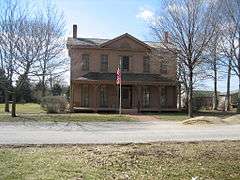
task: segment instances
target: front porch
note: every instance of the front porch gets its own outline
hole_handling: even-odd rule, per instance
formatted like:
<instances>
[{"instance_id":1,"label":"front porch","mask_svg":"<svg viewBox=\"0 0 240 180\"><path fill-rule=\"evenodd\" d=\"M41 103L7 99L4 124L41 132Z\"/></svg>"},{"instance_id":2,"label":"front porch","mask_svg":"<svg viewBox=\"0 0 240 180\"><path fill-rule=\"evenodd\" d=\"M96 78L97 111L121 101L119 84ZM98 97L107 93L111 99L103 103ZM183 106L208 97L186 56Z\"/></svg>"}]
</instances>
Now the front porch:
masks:
<instances>
[{"instance_id":1,"label":"front porch","mask_svg":"<svg viewBox=\"0 0 240 180\"><path fill-rule=\"evenodd\" d=\"M122 86L122 113L130 114L134 114L140 112L150 112L173 111L177 111L177 93L175 84L163 83L159 83L155 84L146 82L145 84L141 83L125 82ZM71 108L73 111L98 112L119 112L119 86L116 85L115 82L93 81L76 81L71 83Z\"/></svg>"}]
</instances>

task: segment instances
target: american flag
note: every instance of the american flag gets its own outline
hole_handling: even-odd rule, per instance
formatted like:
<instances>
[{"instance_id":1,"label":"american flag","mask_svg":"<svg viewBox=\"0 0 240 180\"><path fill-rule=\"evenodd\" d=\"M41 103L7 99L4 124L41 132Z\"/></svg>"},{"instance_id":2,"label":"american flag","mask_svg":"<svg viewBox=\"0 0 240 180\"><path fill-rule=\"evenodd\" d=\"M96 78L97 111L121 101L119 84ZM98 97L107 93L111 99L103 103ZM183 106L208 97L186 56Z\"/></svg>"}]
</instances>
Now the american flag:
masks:
<instances>
[{"instance_id":1,"label":"american flag","mask_svg":"<svg viewBox=\"0 0 240 180\"><path fill-rule=\"evenodd\" d=\"M121 72L120 68L118 68L116 74L116 83L118 86L121 82Z\"/></svg>"}]
</instances>

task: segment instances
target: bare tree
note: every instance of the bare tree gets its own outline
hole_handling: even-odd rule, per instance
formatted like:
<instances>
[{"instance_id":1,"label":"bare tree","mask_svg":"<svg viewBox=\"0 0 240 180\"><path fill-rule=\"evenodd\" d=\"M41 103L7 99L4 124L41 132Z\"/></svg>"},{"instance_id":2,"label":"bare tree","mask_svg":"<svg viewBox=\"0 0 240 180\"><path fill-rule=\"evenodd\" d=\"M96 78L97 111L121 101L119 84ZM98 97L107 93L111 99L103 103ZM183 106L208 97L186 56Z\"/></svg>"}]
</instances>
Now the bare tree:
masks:
<instances>
[{"instance_id":1,"label":"bare tree","mask_svg":"<svg viewBox=\"0 0 240 180\"><path fill-rule=\"evenodd\" d=\"M165 32L169 32L171 36L171 39L169 43L165 43L166 48L170 50L169 46L175 46L179 51L178 55L183 64L187 67L189 83L188 86L189 91L188 108L188 114L191 118L193 116L192 109L193 83L194 71L203 61L202 57L203 53L206 49L216 30L217 18L213 16L215 9L215 3L210 1L181 0L174 0L166 2L166 13L162 16L158 17L155 23L151 27L155 36L159 39L163 39Z\"/></svg>"},{"instance_id":2,"label":"bare tree","mask_svg":"<svg viewBox=\"0 0 240 180\"><path fill-rule=\"evenodd\" d=\"M39 41L42 41L41 54L37 62L37 67L35 73L36 76L40 77L40 81L42 82L42 96L46 96L46 88L47 84L46 84L50 77L51 78L56 77L67 71L66 65L67 65L66 57L64 53L65 53L65 45L63 37L65 30L65 24L63 19L63 15L58 13L52 6L48 6L46 12L41 15L42 19L41 25L42 27L41 32L41 36Z\"/></svg>"},{"instance_id":3,"label":"bare tree","mask_svg":"<svg viewBox=\"0 0 240 180\"><path fill-rule=\"evenodd\" d=\"M224 51L226 55L226 57L230 59L231 63L230 63L232 71L236 74L239 80L238 101L237 112L240 113L240 1L238 0L226 0L225 2L224 0L225 14L225 25L226 29L224 32Z\"/></svg>"},{"instance_id":4,"label":"bare tree","mask_svg":"<svg viewBox=\"0 0 240 180\"><path fill-rule=\"evenodd\" d=\"M17 67L16 62L18 55L16 48L17 48L17 44L20 38L20 31L22 31L22 23L26 17L25 11L19 7L17 1L11 0L7 0L9 1L5 1L5 3L1 3L0 22L0 38L1 44L0 46L2 54L1 55L3 66L4 71L6 75L8 82L5 87L5 111L9 111L9 106L8 101L9 93L12 97L13 101L14 101L14 90L13 86L14 78ZM12 115L15 116L14 108L12 108ZM14 103L13 102L13 107L15 107Z\"/></svg>"},{"instance_id":5,"label":"bare tree","mask_svg":"<svg viewBox=\"0 0 240 180\"><path fill-rule=\"evenodd\" d=\"M44 76L48 75L47 73L51 72L53 74L58 73L63 66L63 61L59 62L58 58L62 60L63 43L60 40L63 34L64 27L62 23L62 16L58 17L58 14L52 15L49 8L46 14L41 13L35 14L32 12L26 12L29 10L24 8L14 0L8 0L2 5L0 17L0 42L1 62L10 84L6 89L11 93L13 103L12 104L12 117L16 117L16 101L15 96L26 81L29 81L29 77L35 78L36 76L43 75L38 73L43 71L45 72ZM18 82L13 82L18 78Z\"/></svg>"},{"instance_id":6,"label":"bare tree","mask_svg":"<svg viewBox=\"0 0 240 180\"><path fill-rule=\"evenodd\" d=\"M221 29L217 30L209 44L206 53L205 57L206 61L205 63L206 69L206 73L207 77L213 80L214 87L214 91L213 96L214 94L213 101L213 105L212 109L215 110L219 109L218 108L218 92L217 87L218 81L220 77L219 73L221 56L221 51L220 40L221 40L220 36L221 34L220 30Z\"/></svg>"}]
</instances>

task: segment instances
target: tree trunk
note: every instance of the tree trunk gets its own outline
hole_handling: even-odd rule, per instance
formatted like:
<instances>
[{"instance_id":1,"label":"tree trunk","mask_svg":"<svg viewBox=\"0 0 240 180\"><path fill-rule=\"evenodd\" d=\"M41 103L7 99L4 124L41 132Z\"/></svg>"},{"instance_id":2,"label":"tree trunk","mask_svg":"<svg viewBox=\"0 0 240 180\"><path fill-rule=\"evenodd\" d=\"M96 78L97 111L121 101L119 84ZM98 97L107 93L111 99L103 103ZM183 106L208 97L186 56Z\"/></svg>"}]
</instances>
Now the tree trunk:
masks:
<instances>
[{"instance_id":1,"label":"tree trunk","mask_svg":"<svg viewBox=\"0 0 240 180\"><path fill-rule=\"evenodd\" d=\"M237 109L237 113L240 113L240 29L238 32L238 71L239 85L238 94Z\"/></svg>"},{"instance_id":2,"label":"tree trunk","mask_svg":"<svg viewBox=\"0 0 240 180\"><path fill-rule=\"evenodd\" d=\"M5 112L10 112L9 109L9 95L6 89L5 92Z\"/></svg>"},{"instance_id":3,"label":"tree trunk","mask_svg":"<svg viewBox=\"0 0 240 180\"><path fill-rule=\"evenodd\" d=\"M42 79L42 97L45 97L46 95L45 81L45 75Z\"/></svg>"},{"instance_id":4,"label":"tree trunk","mask_svg":"<svg viewBox=\"0 0 240 180\"><path fill-rule=\"evenodd\" d=\"M16 114L16 100L15 93L13 93L13 97L12 98L13 102L12 103L12 107L11 116L13 117L17 117Z\"/></svg>"},{"instance_id":5,"label":"tree trunk","mask_svg":"<svg viewBox=\"0 0 240 180\"><path fill-rule=\"evenodd\" d=\"M237 107L237 113L240 114L240 76L238 77L239 79L239 85L238 94Z\"/></svg>"},{"instance_id":6,"label":"tree trunk","mask_svg":"<svg viewBox=\"0 0 240 180\"><path fill-rule=\"evenodd\" d=\"M216 63L214 63L214 97L213 106L213 110L217 110L218 108L218 99L217 84L217 70Z\"/></svg>"},{"instance_id":7,"label":"tree trunk","mask_svg":"<svg viewBox=\"0 0 240 180\"><path fill-rule=\"evenodd\" d=\"M231 81L230 83L231 79L231 60L229 60L228 69L227 83L227 87L226 100L225 98L226 102L226 106L225 109L226 111L230 111L230 85Z\"/></svg>"},{"instance_id":8,"label":"tree trunk","mask_svg":"<svg viewBox=\"0 0 240 180\"><path fill-rule=\"evenodd\" d=\"M189 117L193 117L193 112L192 109L193 111L192 104L193 90L193 80L192 82L193 78L193 73L191 68L190 67L189 82L189 92L188 107L188 115Z\"/></svg>"},{"instance_id":9,"label":"tree trunk","mask_svg":"<svg viewBox=\"0 0 240 180\"><path fill-rule=\"evenodd\" d=\"M188 105L189 95L189 91L188 87L185 87L186 91L185 94L186 92L186 97L184 103L186 114L188 114Z\"/></svg>"}]
</instances>

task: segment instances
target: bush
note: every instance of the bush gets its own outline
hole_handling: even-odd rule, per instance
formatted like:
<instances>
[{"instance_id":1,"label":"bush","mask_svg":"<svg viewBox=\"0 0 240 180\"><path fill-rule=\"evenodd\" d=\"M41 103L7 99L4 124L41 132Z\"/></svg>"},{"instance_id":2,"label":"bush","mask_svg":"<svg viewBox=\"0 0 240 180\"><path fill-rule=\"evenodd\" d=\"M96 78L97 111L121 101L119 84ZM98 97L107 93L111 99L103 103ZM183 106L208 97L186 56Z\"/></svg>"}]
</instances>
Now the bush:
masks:
<instances>
[{"instance_id":1,"label":"bush","mask_svg":"<svg viewBox=\"0 0 240 180\"><path fill-rule=\"evenodd\" d=\"M42 98L41 102L41 106L45 111L46 109L47 113L62 113L66 111L67 110L67 106L68 104L66 99L62 96L47 96L43 98Z\"/></svg>"}]
</instances>

